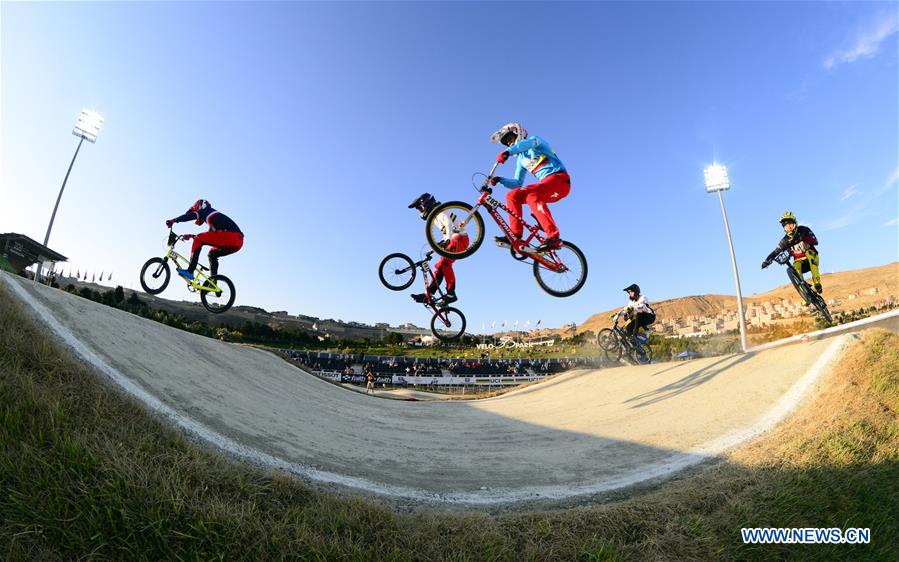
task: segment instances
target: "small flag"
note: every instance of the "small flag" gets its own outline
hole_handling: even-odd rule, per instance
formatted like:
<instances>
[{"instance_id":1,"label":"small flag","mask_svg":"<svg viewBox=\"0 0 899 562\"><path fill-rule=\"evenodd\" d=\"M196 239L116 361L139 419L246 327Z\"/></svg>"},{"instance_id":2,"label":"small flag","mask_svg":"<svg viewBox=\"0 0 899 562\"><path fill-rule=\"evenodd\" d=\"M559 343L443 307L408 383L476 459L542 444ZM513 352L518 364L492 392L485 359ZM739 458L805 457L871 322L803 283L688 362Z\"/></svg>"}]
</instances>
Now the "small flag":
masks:
<instances>
[{"instance_id":1,"label":"small flag","mask_svg":"<svg viewBox=\"0 0 899 562\"><path fill-rule=\"evenodd\" d=\"M109 281L113 280L112 279L112 273L110 273L107 279Z\"/></svg>"},{"instance_id":2,"label":"small flag","mask_svg":"<svg viewBox=\"0 0 899 562\"><path fill-rule=\"evenodd\" d=\"M515 320L514 324L514 328L515 327L517 328L519 324L519 321L517 320Z\"/></svg>"},{"instance_id":3,"label":"small flag","mask_svg":"<svg viewBox=\"0 0 899 562\"><path fill-rule=\"evenodd\" d=\"M501 324L501 327L505 327L505 326L507 322L505 319Z\"/></svg>"},{"instance_id":4,"label":"small flag","mask_svg":"<svg viewBox=\"0 0 899 562\"><path fill-rule=\"evenodd\" d=\"M539 326L541 322L541 320L538 320L535 325L535 326Z\"/></svg>"},{"instance_id":5,"label":"small flag","mask_svg":"<svg viewBox=\"0 0 899 562\"><path fill-rule=\"evenodd\" d=\"M95 272L92 276L92 283L96 282L96 275Z\"/></svg>"},{"instance_id":6,"label":"small flag","mask_svg":"<svg viewBox=\"0 0 899 562\"><path fill-rule=\"evenodd\" d=\"M76 278L79 279L80 279L81 275L80 270L79 268L76 273Z\"/></svg>"},{"instance_id":7,"label":"small flag","mask_svg":"<svg viewBox=\"0 0 899 562\"><path fill-rule=\"evenodd\" d=\"M101 271L100 277L99 280L102 284L104 272Z\"/></svg>"},{"instance_id":8,"label":"small flag","mask_svg":"<svg viewBox=\"0 0 899 562\"><path fill-rule=\"evenodd\" d=\"M492 330L494 327L495 329L496 324L496 320L494 320L491 325Z\"/></svg>"},{"instance_id":9,"label":"small flag","mask_svg":"<svg viewBox=\"0 0 899 562\"><path fill-rule=\"evenodd\" d=\"M486 331L486 323L484 322L482 322L482 331Z\"/></svg>"},{"instance_id":10,"label":"small flag","mask_svg":"<svg viewBox=\"0 0 899 562\"><path fill-rule=\"evenodd\" d=\"M525 325L524 323L524 327L526 327L530 326L530 320L526 320Z\"/></svg>"}]
</instances>

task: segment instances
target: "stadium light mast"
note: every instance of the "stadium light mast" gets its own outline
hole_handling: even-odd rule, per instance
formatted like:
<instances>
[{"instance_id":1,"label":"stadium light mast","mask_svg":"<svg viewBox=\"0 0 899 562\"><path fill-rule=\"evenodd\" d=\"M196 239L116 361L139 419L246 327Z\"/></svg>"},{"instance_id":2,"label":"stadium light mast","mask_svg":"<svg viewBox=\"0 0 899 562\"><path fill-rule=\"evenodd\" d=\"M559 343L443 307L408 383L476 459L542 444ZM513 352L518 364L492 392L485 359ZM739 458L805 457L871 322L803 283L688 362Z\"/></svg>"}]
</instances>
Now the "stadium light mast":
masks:
<instances>
[{"instance_id":1,"label":"stadium light mast","mask_svg":"<svg viewBox=\"0 0 899 562\"><path fill-rule=\"evenodd\" d=\"M729 246L736 287L739 321L739 325L742 351L745 353L748 347L747 342L745 319L739 275L735 258L735 254L722 195L722 191L729 189L730 185L727 173L726 167L716 163L705 168L704 172L705 182L707 193L717 192L722 212L726 234Z\"/></svg>"},{"instance_id":2,"label":"stadium light mast","mask_svg":"<svg viewBox=\"0 0 899 562\"><path fill-rule=\"evenodd\" d=\"M52 228L66 183L70 173L84 140L95 143L99 134L104 119L96 112L88 110L82 110L79 116L72 133L80 139L73 157L63 181L42 245L47 246ZM39 282L43 263L39 261L35 275L35 281Z\"/></svg>"}]
</instances>

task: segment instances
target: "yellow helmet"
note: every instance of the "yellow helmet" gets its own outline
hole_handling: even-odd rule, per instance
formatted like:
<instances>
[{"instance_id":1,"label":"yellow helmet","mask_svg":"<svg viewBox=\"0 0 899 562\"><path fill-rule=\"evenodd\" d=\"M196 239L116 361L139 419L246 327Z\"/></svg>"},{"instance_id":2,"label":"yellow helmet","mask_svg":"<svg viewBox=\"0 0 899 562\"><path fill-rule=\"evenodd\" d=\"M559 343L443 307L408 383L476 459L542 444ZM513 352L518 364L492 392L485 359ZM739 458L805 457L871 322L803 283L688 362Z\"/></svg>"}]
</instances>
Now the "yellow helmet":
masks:
<instances>
[{"instance_id":1,"label":"yellow helmet","mask_svg":"<svg viewBox=\"0 0 899 562\"><path fill-rule=\"evenodd\" d=\"M795 215L790 211L786 211L782 216L781 214L780 220L781 226L786 222L792 222L795 224L798 222Z\"/></svg>"}]
</instances>

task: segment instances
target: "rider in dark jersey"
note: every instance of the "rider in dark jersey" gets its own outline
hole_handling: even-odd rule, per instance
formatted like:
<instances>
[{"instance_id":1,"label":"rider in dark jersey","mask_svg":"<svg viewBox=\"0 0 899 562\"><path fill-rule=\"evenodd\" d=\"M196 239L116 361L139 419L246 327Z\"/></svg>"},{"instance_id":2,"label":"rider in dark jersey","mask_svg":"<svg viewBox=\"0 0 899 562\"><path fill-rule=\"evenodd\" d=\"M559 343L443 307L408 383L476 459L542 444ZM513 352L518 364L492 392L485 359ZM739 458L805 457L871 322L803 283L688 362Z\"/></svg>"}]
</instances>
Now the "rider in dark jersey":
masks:
<instances>
[{"instance_id":1,"label":"rider in dark jersey","mask_svg":"<svg viewBox=\"0 0 899 562\"><path fill-rule=\"evenodd\" d=\"M212 208L208 201L200 199L191 206L186 213L180 216L166 221L166 226L170 228L173 224L193 220L198 226L205 222L209 227L209 231L193 236L193 242L190 262L187 269L176 268L177 273L188 279L193 279L202 246L207 245L212 246L208 253L211 277L217 275L219 257L235 253L241 249L244 241L244 235L234 221L224 214Z\"/></svg>"},{"instance_id":2,"label":"rider in dark jersey","mask_svg":"<svg viewBox=\"0 0 899 562\"><path fill-rule=\"evenodd\" d=\"M788 211L780 217L780 222L786 233L777 246L767 257L762 264L763 269L769 266L776 255L789 248L794 259L793 266L800 276L811 271L815 290L820 294L823 290L819 269L819 255L817 250L818 240L810 228L798 224L795 216L792 212Z\"/></svg>"}]
</instances>

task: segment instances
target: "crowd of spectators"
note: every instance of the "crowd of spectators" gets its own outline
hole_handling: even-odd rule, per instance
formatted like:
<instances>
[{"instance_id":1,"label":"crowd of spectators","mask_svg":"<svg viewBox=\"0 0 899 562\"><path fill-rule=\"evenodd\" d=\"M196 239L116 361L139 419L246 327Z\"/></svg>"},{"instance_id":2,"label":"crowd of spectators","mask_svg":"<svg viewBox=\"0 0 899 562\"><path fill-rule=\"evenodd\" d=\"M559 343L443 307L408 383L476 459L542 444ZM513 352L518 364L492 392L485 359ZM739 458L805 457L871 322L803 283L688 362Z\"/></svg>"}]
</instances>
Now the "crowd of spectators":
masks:
<instances>
[{"instance_id":1,"label":"crowd of spectators","mask_svg":"<svg viewBox=\"0 0 899 562\"><path fill-rule=\"evenodd\" d=\"M481 375L494 376L554 374L577 368L598 366L596 359L588 358L534 359L444 358L411 358L395 356L376 356L357 354L334 354L291 350L285 352L289 358L302 364L315 371L327 371L348 374L356 374L358 365L362 374L420 376L440 376L446 374L453 376L472 376Z\"/></svg>"}]
</instances>

